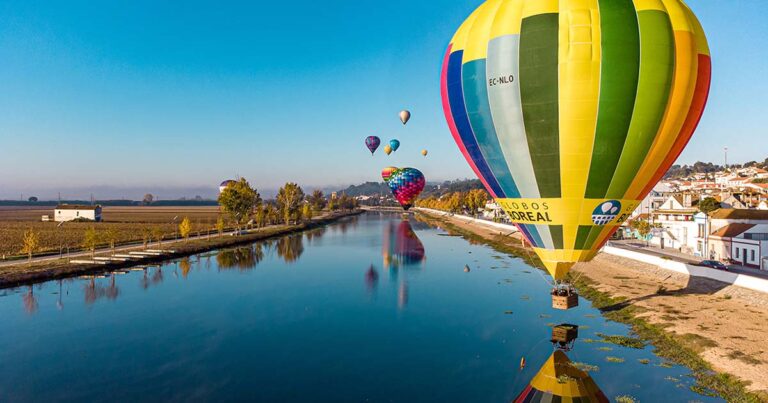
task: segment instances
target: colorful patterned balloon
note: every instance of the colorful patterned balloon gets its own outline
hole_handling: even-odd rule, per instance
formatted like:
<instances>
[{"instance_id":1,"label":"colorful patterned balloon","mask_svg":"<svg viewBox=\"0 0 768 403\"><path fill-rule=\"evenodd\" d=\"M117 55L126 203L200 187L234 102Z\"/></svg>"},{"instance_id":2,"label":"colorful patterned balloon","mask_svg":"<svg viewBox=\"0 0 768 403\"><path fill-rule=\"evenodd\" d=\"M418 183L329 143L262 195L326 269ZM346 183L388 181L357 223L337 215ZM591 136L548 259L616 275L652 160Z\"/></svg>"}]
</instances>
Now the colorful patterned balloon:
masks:
<instances>
[{"instance_id":1,"label":"colorful patterned balloon","mask_svg":"<svg viewBox=\"0 0 768 403\"><path fill-rule=\"evenodd\" d=\"M382 178L384 182L388 182L392 174L398 170L398 168L389 166L383 169L381 173Z\"/></svg>"},{"instance_id":2,"label":"colorful patterned balloon","mask_svg":"<svg viewBox=\"0 0 768 403\"><path fill-rule=\"evenodd\" d=\"M412 206L414 201L424 189L425 183L425 177L420 171L414 168L403 168L397 170L391 174L387 183L396 199L406 212Z\"/></svg>"},{"instance_id":3,"label":"colorful patterned balloon","mask_svg":"<svg viewBox=\"0 0 768 403\"><path fill-rule=\"evenodd\" d=\"M379 137L375 136L370 136L365 139L365 143L366 147L370 150L371 154L373 155L380 145L381 143Z\"/></svg>"},{"instance_id":4,"label":"colorful patterned balloon","mask_svg":"<svg viewBox=\"0 0 768 403\"><path fill-rule=\"evenodd\" d=\"M399 140L395 139L391 140L390 140L389 144L392 149L392 151L398 151L396 150L400 147L400 143Z\"/></svg>"},{"instance_id":5,"label":"colorful patterned balloon","mask_svg":"<svg viewBox=\"0 0 768 403\"><path fill-rule=\"evenodd\" d=\"M463 23L450 43L443 66L441 84L444 111L451 132L465 158L485 186L520 229L555 279L562 279L575 262L590 260L676 160L695 130L705 106L711 79L710 55L705 35L696 17L681 0L628 1L487 0Z\"/></svg>"}]
</instances>

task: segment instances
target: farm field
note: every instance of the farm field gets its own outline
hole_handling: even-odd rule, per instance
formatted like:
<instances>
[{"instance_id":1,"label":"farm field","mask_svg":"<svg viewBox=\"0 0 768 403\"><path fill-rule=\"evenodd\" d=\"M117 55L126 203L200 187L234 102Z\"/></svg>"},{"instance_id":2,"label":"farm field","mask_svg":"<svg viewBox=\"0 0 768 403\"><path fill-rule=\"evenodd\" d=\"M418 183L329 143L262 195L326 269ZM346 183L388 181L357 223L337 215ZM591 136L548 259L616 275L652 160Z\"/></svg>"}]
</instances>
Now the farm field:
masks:
<instances>
[{"instance_id":1,"label":"farm field","mask_svg":"<svg viewBox=\"0 0 768 403\"><path fill-rule=\"evenodd\" d=\"M80 222L66 222L59 226L57 222L41 222L42 215L53 216L53 208L15 207L2 206L0 210L0 258L9 258L20 254L24 232L32 228L38 235L40 246L37 253L57 252L61 249L77 249L81 247L86 229L95 228L106 245L112 237L116 244L134 241L141 241L147 238L155 239L154 232L162 232L164 238L172 237L177 230L179 222L186 216L191 220L193 233L213 229L219 216L219 211L217 206L190 207L104 207L102 213L103 221L98 223Z\"/></svg>"}]
</instances>

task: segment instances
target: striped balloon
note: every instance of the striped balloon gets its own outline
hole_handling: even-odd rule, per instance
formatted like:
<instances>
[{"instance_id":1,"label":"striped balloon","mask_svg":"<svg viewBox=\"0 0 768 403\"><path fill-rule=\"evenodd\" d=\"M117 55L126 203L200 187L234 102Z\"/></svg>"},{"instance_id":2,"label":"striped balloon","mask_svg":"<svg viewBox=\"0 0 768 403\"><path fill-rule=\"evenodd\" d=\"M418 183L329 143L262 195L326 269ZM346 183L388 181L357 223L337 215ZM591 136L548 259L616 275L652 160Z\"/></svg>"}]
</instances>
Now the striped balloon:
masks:
<instances>
[{"instance_id":1,"label":"striped balloon","mask_svg":"<svg viewBox=\"0 0 768 403\"><path fill-rule=\"evenodd\" d=\"M446 119L459 148L476 174L521 230L554 278L561 279L575 262L589 260L655 185L683 150L692 135L703 112L710 86L710 57L705 35L696 17L682 0L487 0L463 23L450 43L442 70L441 90Z\"/></svg>"}]
</instances>

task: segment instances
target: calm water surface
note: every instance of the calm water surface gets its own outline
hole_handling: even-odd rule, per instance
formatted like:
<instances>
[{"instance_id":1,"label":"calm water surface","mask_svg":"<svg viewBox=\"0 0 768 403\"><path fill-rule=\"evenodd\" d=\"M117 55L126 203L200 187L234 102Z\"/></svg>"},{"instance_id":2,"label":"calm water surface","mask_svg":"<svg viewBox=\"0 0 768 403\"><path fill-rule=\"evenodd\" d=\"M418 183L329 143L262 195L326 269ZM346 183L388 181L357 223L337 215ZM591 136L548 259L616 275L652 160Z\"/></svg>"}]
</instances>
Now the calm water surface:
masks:
<instances>
[{"instance_id":1,"label":"calm water surface","mask_svg":"<svg viewBox=\"0 0 768 403\"><path fill-rule=\"evenodd\" d=\"M519 260L414 220L405 221L398 215L371 213L320 229L236 249L219 251L127 273L99 278L81 278L0 291L0 401L188 400L417 401L508 402L524 390L553 352L550 340L552 325L566 322L580 325L579 338L567 356L573 361L595 366L590 375L610 401L625 394L641 401L715 401L689 391L693 383L687 368L665 365L649 348L631 349L601 342L597 334L628 335L627 326L606 321L583 299L579 308L566 312L552 310L543 274ZM608 362L608 357L621 358L623 362ZM525 369L519 369L522 356L526 359Z\"/></svg>"}]
</instances>

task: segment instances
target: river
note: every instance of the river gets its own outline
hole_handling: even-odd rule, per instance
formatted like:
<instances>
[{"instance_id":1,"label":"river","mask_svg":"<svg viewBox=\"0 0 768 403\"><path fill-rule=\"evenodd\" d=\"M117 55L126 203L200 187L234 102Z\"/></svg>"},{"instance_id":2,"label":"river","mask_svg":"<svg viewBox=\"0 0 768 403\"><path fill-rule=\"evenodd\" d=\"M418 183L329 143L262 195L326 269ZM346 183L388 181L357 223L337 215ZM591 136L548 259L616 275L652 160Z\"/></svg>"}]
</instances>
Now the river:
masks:
<instances>
[{"instance_id":1,"label":"river","mask_svg":"<svg viewBox=\"0 0 768 403\"><path fill-rule=\"evenodd\" d=\"M368 213L321 228L239 248L211 252L154 266L97 277L84 277L0 291L0 401L229 400L293 401L441 401L492 402L510 401L523 392L533 394L545 384L566 387L573 382L595 386L611 401L716 401L693 392L689 369L667 363L653 354L653 347L629 348L606 342L602 335L630 336L628 326L604 320L583 298L578 308L566 312L552 310L545 276L519 259L450 234L415 219L389 213ZM578 324L578 338L559 350L550 343L556 324ZM589 379L563 369L568 359L588 371Z\"/></svg>"}]
</instances>

